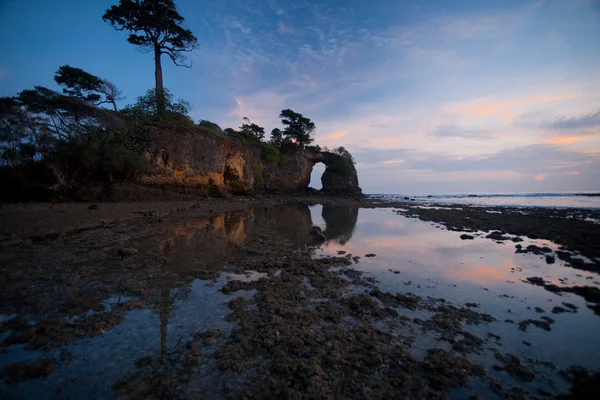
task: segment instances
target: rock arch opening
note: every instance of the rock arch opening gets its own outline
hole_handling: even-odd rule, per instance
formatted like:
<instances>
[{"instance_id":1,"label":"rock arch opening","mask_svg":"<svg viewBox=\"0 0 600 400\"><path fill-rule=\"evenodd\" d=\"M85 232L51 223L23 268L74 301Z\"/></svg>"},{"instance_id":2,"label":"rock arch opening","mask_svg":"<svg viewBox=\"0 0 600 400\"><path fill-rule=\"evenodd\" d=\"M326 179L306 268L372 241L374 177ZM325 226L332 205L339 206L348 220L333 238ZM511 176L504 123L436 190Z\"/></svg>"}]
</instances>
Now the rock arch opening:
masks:
<instances>
[{"instance_id":1,"label":"rock arch opening","mask_svg":"<svg viewBox=\"0 0 600 400\"><path fill-rule=\"evenodd\" d=\"M309 183L309 187L319 190L323 189L322 181L322 177L326 169L326 165L322 162L318 162L313 166L312 170Z\"/></svg>"}]
</instances>

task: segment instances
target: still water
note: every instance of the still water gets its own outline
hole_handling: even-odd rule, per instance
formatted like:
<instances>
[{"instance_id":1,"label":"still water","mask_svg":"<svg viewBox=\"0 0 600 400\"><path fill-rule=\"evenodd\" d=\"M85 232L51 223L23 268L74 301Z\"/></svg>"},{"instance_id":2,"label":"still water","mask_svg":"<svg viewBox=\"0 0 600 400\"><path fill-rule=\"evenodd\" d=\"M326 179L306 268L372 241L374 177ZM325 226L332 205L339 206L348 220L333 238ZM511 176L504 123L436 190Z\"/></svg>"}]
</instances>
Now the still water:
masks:
<instances>
[{"instance_id":1,"label":"still water","mask_svg":"<svg viewBox=\"0 0 600 400\"><path fill-rule=\"evenodd\" d=\"M328 239L313 252L317 258L343 251L362 258L351 267L377 279L380 290L398 293L411 293L424 297L442 298L456 305L472 302L478 305L477 311L490 314L499 322L467 328L480 337L492 334L502 337L502 351L531 361L531 367L549 387L566 390L569 384L558 380L556 371L577 364L593 370L600 369L600 355L600 317L588 309L583 298L572 294L558 295L522 281L527 277L538 276L556 284L600 286L600 275L564 266L561 261L548 265L543 257L530 254L515 254L514 242L497 243L479 236L469 241L460 240L460 232L448 231L441 226L402 216L395 209L360 209L356 207L295 204L217 215L205 220L192 220L162 229L160 234L145 236L138 246L140 250L168 244L172 250L171 262L186 270L192 269L199 258L209 258L224 271L217 279L198 279L162 293L155 308L128 311L123 322L101 336L82 339L64 347L74 356L45 378L27 381L15 386L0 383L0 398L117 398L113 385L119 378L136 371L135 360L141 357L168 354L181 342L190 339L196 331L219 329L226 335L236 327L225 319L230 310L226 303L233 297L243 296L249 299L256 293L252 290L226 295L219 290L230 280L252 280L265 276L249 271L242 275L227 273L227 255L253 238L255 225L267 222L276 234L304 248L308 242L308 232L313 224L320 227ZM0 370L15 362L59 355L62 349L45 352L25 350L22 345L9 346L0 359ZM226 379L236 379L216 370L209 361L197 373L197 379L189 382L212 382L216 388ZM532 326L525 332L518 329L518 324L505 322L538 319L541 315L551 316L555 321L550 332ZM445 345L423 333L412 350L414 357L422 357L427 348ZM491 369L494 351L471 356L504 382L511 383L511 377ZM551 314L550 310L564 302L571 303L578 308L575 313ZM532 244L557 249L553 242L523 238L522 246ZM108 310L116 300L111 296L104 301ZM63 384L77 378L83 378L80 382L68 385ZM553 363L554 367L540 366L541 361ZM495 396L481 388L486 398ZM460 398L464 393L459 390L452 397ZM372 252L375 257L364 257Z\"/></svg>"}]
</instances>

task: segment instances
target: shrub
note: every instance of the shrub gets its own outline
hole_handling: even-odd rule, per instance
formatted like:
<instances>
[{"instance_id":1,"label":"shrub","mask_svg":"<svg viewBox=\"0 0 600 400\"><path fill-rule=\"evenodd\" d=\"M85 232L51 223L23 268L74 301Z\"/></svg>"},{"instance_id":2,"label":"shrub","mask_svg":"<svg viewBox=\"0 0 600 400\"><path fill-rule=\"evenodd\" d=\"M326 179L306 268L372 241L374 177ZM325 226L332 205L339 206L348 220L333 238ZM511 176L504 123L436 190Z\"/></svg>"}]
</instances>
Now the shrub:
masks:
<instances>
[{"instance_id":1,"label":"shrub","mask_svg":"<svg viewBox=\"0 0 600 400\"><path fill-rule=\"evenodd\" d=\"M262 158L267 161L277 161L281 158L281 154L279 150L274 145L270 144L266 143L268 144L263 144L262 154Z\"/></svg>"}]
</instances>

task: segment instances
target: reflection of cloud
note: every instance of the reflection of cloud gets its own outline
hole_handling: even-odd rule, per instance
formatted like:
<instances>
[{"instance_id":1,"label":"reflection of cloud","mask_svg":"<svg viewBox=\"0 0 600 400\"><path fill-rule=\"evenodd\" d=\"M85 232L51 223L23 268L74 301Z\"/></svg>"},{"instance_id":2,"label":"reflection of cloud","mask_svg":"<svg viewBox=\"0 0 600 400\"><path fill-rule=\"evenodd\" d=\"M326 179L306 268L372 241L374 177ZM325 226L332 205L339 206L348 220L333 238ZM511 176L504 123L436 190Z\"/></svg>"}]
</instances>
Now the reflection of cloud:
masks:
<instances>
[{"instance_id":1,"label":"reflection of cloud","mask_svg":"<svg viewBox=\"0 0 600 400\"><path fill-rule=\"evenodd\" d=\"M546 179L546 175L542 174L538 174L534 176L536 181L541 181L545 179Z\"/></svg>"},{"instance_id":2,"label":"reflection of cloud","mask_svg":"<svg viewBox=\"0 0 600 400\"><path fill-rule=\"evenodd\" d=\"M390 228L395 229L401 229L405 228L406 224L405 223L402 219L394 219L392 220L386 220L384 223L384 225Z\"/></svg>"},{"instance_id":3,"label":"reflection of cloud","mask_svg":"<svg viewBox=\"0 0 600 400\"><path fill-rule=\"evenodd\" d=\"M504 282L511 279L511 268L516 268L517 266L512 260L505 260L502 265L486 265L462 266L458 269L451 269L445 270L445 275L450 278L458 279L478 284L498 282Z\"/></svg>"}]
</instances>

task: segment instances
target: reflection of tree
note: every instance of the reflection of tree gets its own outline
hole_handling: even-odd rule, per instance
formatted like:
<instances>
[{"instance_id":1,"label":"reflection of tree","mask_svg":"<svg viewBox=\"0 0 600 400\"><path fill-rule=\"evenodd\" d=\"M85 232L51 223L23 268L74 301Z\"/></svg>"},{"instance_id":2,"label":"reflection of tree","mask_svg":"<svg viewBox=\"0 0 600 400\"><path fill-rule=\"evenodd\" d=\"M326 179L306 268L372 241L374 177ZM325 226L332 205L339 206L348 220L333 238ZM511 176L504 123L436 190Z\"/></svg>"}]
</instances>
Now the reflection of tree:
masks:
<instances>
[{"instance_id":1,"label":"reflection of tree","mask_svg":"<svg viewBox=\"0 0 600 400\"><path fill-rule=\"evenodd\" d=\"M159 315L160 321L160 335L161 341L160 350L161 360L165 360L167 355L168 321L174 316L175 302L178 300L186 300L190 296L191 287L187 286L171 289L167 284L157 290L157 295L153 304L154 311Z\"/></svg>"},{"instance_id":2,"label":"reflection of tree","mask_svg":"<svg viewBox=\"0 0 600 400\"><path fill-rule=\"evenodd\" d=\"M333 240L342 245L348 242L352 238L357 221L359 210L357 206L345 205L324 205L322 211L322 217L326 223L326 228L324 233L328 240Z\"/></svg>"},{"instance_id":3,"label":"reflection of tree","mask_svg":"<svg viewBox=\"0 0 600 400\"><path fill-rule=\"evenodd\" d=\"M276 231L287 239L300 243L304 242L309 238L308 233L313 225L310 210L308 205L303 203L293 203L280 206L271 207L263 210L267 219L273 226ZM348 242L352 237L358 217L358 207L346 205L323 205L322 216L327 225L323 233L327 239L335 241L342 245Z\"/></svg>"}]
</instances>

